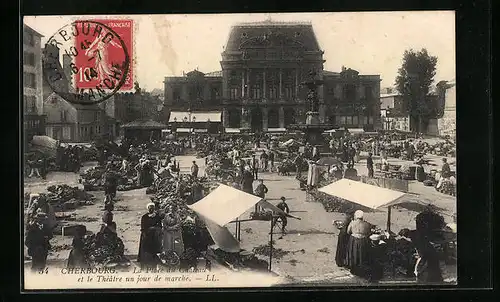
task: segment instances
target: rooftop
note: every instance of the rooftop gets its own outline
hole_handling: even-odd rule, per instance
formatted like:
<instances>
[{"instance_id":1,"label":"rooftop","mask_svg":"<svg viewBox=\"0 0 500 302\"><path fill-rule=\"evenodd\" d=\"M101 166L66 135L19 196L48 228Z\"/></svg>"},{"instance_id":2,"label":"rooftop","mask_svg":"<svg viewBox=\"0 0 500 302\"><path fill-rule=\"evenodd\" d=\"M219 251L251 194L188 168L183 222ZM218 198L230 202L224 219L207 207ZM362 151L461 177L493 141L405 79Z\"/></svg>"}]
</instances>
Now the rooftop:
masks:
<instances>
[{"instance_id":1,"label":"rooftop","mask_svg":"<svg viewBox=\"0 0 500 302\"><path fill-rule=\"evenodd\" d=\"M314 32L311 22L279 22L267 20L262 22L244 23L240 23L232 26L227 43L225 47L225 51L239 51L242 49L250 47L289 46L301 47L306 51L321 51Z\"/></svg>"}]
</instances>

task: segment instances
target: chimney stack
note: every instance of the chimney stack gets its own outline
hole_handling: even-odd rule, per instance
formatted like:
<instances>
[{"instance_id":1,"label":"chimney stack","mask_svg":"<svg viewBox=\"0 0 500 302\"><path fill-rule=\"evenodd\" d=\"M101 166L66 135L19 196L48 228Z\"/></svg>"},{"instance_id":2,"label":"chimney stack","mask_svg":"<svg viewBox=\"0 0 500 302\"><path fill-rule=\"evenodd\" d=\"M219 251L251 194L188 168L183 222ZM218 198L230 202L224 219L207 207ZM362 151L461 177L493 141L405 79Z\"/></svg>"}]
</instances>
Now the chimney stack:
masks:
<instances>
[{"instance_id":1,"label":"chimney stack","mask_svg":"<svg viewBox=\"0 0 500 302\"><path fill-rule=\"evenodd\" d=\"M66 77L68 81L69 86L72 87L73 87L73 78L70 65L72 62L73 61L71 57L67 54L63 54L63 70Z\"/></svg>"}]
</instances>

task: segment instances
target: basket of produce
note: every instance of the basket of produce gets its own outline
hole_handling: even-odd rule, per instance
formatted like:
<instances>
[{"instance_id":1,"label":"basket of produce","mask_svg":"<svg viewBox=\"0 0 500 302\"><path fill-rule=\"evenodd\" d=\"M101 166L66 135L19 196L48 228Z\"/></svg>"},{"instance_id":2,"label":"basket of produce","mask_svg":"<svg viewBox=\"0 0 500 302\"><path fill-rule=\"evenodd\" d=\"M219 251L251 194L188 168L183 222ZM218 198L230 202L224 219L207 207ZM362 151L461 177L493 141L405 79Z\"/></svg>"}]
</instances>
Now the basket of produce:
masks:
<instances>
[{"instance_id":1,"label":"basket of produce","mask_svg":"<svg viewBox=\"0 0 500 302\"><path fill-rule=\"evenodd\" d=\"M162 265L170 268L177 267L180 265L180 258L178 254L174 251L168 251L157 254L159 260Z\"/></svg>"}]
</instances>

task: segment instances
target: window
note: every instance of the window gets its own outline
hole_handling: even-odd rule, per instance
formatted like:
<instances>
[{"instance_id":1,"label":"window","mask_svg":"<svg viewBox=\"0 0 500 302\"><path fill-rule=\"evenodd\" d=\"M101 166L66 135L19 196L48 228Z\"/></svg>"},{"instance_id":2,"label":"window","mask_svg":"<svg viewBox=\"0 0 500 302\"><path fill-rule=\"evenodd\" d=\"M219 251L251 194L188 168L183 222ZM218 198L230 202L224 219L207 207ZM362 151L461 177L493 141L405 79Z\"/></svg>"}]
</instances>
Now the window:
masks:
<instances>
[{"instance_id":1,"label":"window","mask_svg":"<svg viewBox=\"0 0 500 302\"><path fill-rule=\"evenodd\" d=\"M354 124L352 122L352 116L348 116L344 118L346 118L346 120L345 124L350 125Z\"/></svg>"},{"instance_id":2,"label":"window","mask_svg":"<svg viewBox=\"0 0 500 302\"><path fill-rule=\"evenodd\" d=\"M361 119L361 124L364 125L368 124L368 120L367 116L362 116Z\"/></svg>"},{"instance_id":3,"label":"window","mask_svg":"<svg viewBox=\"0 0 500 302\"><path fill-rule=\"evenodd\" d=\"M34 53L28 52L25 51L23 54L23 63L24 65L35 66L35 55Z\"/></svg>"},{"instance_id":4,"label":"window","mask_svg":"<svg viewBox=\"0 0 500 302\"><path fill-rule=\"evenodd\" d=\"M95 115L95 122L100 122L101 118L100 112L96 112L94 113Z\"/></svg>"},{"instance_id":5,"label":"window","mask_svg":"<svg viewBox=\"0 0 500 302\"><path fill-rule=\"evenodd\" d=\"M285 98L290 99L294 97L293 90L293 89L290 85L286 85L288 86L285 86L284 90Z\"/></svg>"},{"instance_id":6,"label":"window","mask_svg":"<svg viewBox=\"0 0 500 302\"><path fill-rule=\"evenodd\" d=\"M339 124L341 125L345 125L346 123L346 117L344 116L339 116Z\"/></svg>"},{"instance_id":7,"label":"window","mask_svg":"<svg viewBox=\"0 0 500 302\"><path fill-rule=\"evenodd\" d=\"M237 88L231 88L230 91L230 99L233 100L237 99L239 96L239 89Z\"/></svg>"},{"instance_id":8,"label":"window","mask_svg":"<svg viewBox=\"0 0 500 302\"><path fill-rule=\"evenodd\" d=\"M27 87L32 88L36 88L36 77L34 73L24 72L23 76L24 82L24 86Z\"/></svg>"},{"instance_id":9,"label":"window","mask_svg":"<svg viewBox=\"0 0 500 302\"><path fill-rule=\"evenodd\" d=\"M364 90L365 92L365 98L370 99L373 97L372 87L368 86L365 86Z\"/></svg>"},{"instance_id":10,"label":"window","mask_svg":"<svg viewBox=\"0 0 500 302\"><path fill-rule=\"evenodd\" d=\"M268 95L269 93L268 97L271 99L277 99L278 97L278 90L276 86L270 86L268 90Z\"/></svg>"},{"instance_id":11,"label":"window","mask_svg":"<svg viewBox=\"0 0 500 302\"><path fill-rule=\"evenodd\" d=\"M344 99L348 100L352 100L356 99L356 86L352 84L348 84L343 86L343 95Z\"/></svg>"},{"instance_id":12,"label":"window","mask_svg":"<svg viewBox=\"0 0 500 302\"><path fill-rule=\"evenodd\" d=\"M368 124L372 125L373 123L373 116L369 116L368 119Z\"/></svg>"},{"instance_id":13,"label":"window","mask_svg":"<svg viewBox=\"0 0 500 302\"><path fill-rule=\"evenodd\" d=\"M328 87L327 92L328 95L330 96L334 96L335 92L335 88L333 87Z\"/></svg>"},{"instance_id":14,"label":"window","mask_svg":"<svg viewBox=\"0 0 500 302\"><path fill-rule=\"evenodd\" d=\"M358 125L359 123L359 121L358 116L352 116L352 124L354 125Z\"/></svg>"},{"instance_id":15,"label":"window","mask_svg":"<svg viewBox=\"0 0 500 302\"><path fill-rule=\"evenodd\" d=\"M24 33L23 40L24 44L27 45L31 46L35 46L35 39L33 34L25 31Z\"/></svg>"},{"instance_id":16,"label":"window","mask_svg":"<svg viewBox=\"0 0 500 302\"><path fill-rule=\"evenodd\" d=\"M211 91L211 99L214 100L218 99L220 96L219 89L217 87L213 87Z\"/></svg>"},{"instance_id":17,"label":"window","mask_svg":"<svg viewBox=\"0 0 500 302\"><path fill-rule=\"evenodd\" d=\"M252 98L257 99L259 99L261 96L261 89L259 84L255 84L252 88Z\"/></svg>"},{"instance_id":18,"label":"window","mask_svg":"<svg viewBox=\"0 0 500 302\"><path fill-rule=\"evenodd\" d=\"M179 88L174 88L173 93L173 100L176 101L180 100L181 96L181 92Z\"/></svg>"},{"instance_id":19,"label":"window","mask_svg":"<svg viewBox=\"0 0 500 302\"><path fill-rule=\"evenodd\" d=\"M24 111L28 113L36 113L36 97L34 96L24 96Z\"/></svg>"},{"instance_id":20,"label":"window","mask_svg":"<svg viewBox=\"0 0 500 302\"><path fill-rule=\"evenodd\" d=\"M66 111L64 110L60 112L61 114L61 122L66 122L67 120Z\"/></svg>"}]
</instances>

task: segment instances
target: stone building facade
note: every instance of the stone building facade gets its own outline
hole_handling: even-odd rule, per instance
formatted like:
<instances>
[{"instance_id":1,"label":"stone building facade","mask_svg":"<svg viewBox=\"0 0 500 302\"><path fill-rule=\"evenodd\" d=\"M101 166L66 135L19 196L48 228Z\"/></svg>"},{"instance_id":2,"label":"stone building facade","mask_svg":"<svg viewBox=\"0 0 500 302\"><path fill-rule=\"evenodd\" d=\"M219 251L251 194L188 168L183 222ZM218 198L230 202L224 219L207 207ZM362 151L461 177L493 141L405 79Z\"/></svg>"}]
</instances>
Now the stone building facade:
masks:
<instances>
[{"instance_id":1,"label":"stone building facade","mask_svg":"<svg viewBox=\"0 0 500 302\"><path fill-rule=\"evenodd\" d=\"M311 24L307 23L287 23L265 22L235 25L231 30L228 41L222 53L221 71L205 74L197 70L188 73L182 77L166 77L164 82L165 86L165 107L171 110L222 110L224 128L237 128L254 132L267 131L274 129L283 129L292 124L305 123L306 113L309 108L306 99L307 89L300 84L309 79L312 69L318 74L317 78L325 82L318 90L320 118L323 122L345 127L377 129L381 128L380 117L380 75L361 75L355 70L343 68L341 72L332 72L322 69L325 61Z\"/></svg>"}]
</instances>

